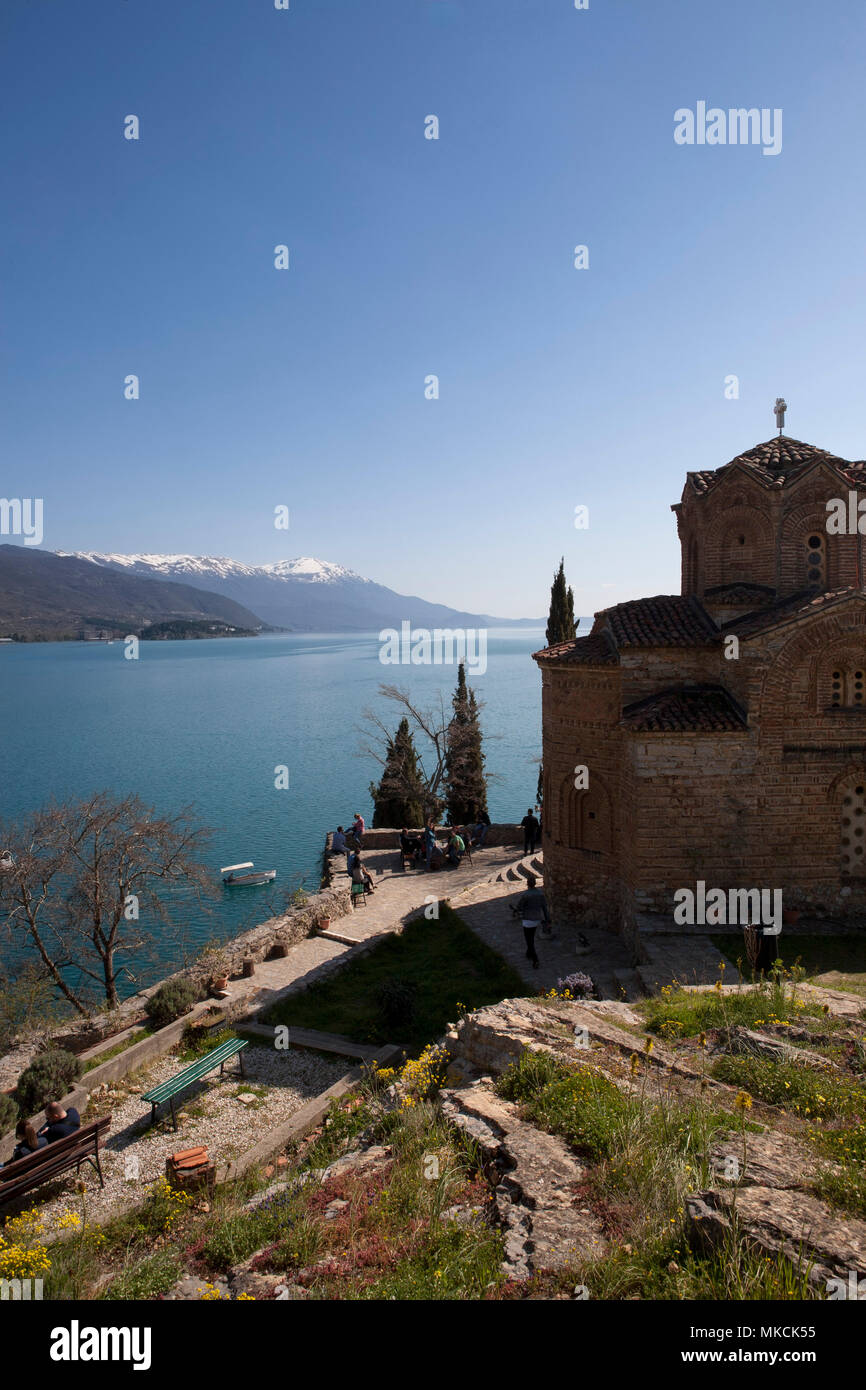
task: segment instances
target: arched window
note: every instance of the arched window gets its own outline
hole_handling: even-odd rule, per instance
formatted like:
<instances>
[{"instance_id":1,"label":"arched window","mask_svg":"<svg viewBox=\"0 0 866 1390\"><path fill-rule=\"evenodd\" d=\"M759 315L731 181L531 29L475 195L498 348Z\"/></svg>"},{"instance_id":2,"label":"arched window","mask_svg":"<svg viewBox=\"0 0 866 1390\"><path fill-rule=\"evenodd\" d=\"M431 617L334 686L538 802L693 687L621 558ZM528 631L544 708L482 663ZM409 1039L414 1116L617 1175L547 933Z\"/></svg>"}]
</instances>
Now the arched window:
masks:
<instances>
[{"instance_id":1,"label":"arched window","mask_svg":"<svg viewBox=\"0 0 866 1390\"><path fill-rule=\"evenodd\" d=\"M823 589L826 585L826 559L825 538L819 531L809 535L806 540L805 551L806 581L808 586Z\"/></svg>"},{"instance_id":2,"label":"arched window","mask_svg":"<svg viewBox=\"0 0 866 1390\"><path fill-rule=\"evenodd\" d=\"M839 664L834 666L830 673L830 708L858 708L864 705L864 668L852 669Z\"/></svg>"},{"instance_id":3,"label":"arched window","mask_svg":"<svg viewBox=\"0 0 866 1390\"><path fill-rule=\"evenodd\" d=\"M852 874L864 874L866 827L866 780L849 788L843 797L841 811L841 868L843 873Z\"/></svg>"}]
</instances>

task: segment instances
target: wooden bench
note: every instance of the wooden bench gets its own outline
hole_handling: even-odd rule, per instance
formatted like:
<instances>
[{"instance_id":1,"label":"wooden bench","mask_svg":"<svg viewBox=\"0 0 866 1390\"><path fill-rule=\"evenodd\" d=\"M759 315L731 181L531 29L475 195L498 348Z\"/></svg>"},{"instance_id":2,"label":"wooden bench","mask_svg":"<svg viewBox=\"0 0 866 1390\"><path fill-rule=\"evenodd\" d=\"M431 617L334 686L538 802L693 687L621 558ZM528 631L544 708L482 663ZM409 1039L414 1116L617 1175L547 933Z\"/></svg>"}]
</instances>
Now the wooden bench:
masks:
<instances>
[{"instance_id":1,"label":"wooden bench","mask_svg":"<svg viewBox=\"0 0 866 1390\"><path fill-rule=\"evenodd\" d=\"M222 1077L225 1063L238 1055L241 1076L245 1075L242 1054L242 1050L248 1046L248 1040L233 1038L220 1045L201 1058L184 1068L181 1072L142 1095L142 1099L151 1104L151 1124L155 1123L157 1107L165 1101L169 1101L174 1130L178 1130L174 1106L174 1097L218 1066Z\"/></svg>"},{"instance_id":2,"label":"wooden bench","mask_svg":"<svg viewBox=\"0 0 866 1390\"><path fill-rule=\"evenodd\" d=\"M97 1172L103 1188L104 1182L99 1155L100 1145L110 1126L112 1115L108 1115L82 1127L67 1137L51 1142L27 1156L5 1165L0 1172L0 1206L7 1203L74 1167L77 1172L83 1162L90 1162Z\"/></svg>"}]
</instances>

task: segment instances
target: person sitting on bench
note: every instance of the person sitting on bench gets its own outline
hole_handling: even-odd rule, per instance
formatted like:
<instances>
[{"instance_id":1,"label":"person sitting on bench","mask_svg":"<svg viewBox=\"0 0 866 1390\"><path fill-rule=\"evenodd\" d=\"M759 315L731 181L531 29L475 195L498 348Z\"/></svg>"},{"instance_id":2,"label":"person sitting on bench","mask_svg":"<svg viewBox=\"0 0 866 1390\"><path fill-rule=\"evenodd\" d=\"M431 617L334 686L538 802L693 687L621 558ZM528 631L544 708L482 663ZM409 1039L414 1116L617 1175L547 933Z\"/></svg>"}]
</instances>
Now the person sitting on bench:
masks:
<instances>
[{"instance_id":1,"label":"person sitting on bench","mask_svg":"<svg viewBox=\"0 0 866 1390\"><path fill-rule=\"evenodd\" d=\"M451 834L447 847L447 856L450 863L455 867L459 866L465 852L465 842L458 832L461 827L454 827Z\"/></svg>"},{"instance_id":2,"label":"person sitting on bench","mask_svg":"<svg viewBox=\"0 0 866 1390\"><path fill-rule=\"evenodd\" d=\"M45 1147L47 1139L38 1135L32 1123L27 1120L21 1120L17 1123L15 1134L18 1141L8 1162L13 1163L22 1158L28 1157L39 1149ZM0 1169L5 1165L0 1164Z\"/></svg>"},{"instance_id":3,"label":"person sitting on bench","mask_svg":"<svg viewBox=\"0 0 866 1390\"><path fill-rule=\"evenodd\" d=\"M38 1136L44 1136L47 1144L68 1137L79 1129L81 1124L79 1112L72 1106L67 1111L57 1102L49 1102L45 1108L47 1122L38 1132Z\"/></svg>"},{"instance_id":4,"label":"person sitting on bench","mask_svg":"<svg viewBox=\"0 0 866 1390\"><path fill-rule=\"evenodd\" d=\"M406 856L411 856L417 864L418 860L424 857L424 851L423 844L420 837L409 833L407 827L403 827L400 834L400 845L402 854Z\"/></svg>"},{"instance_id":5,"label":"person sitting on bench","mask_svg":"<svg viewBox=\"0 0 866 1390\"><path fill-rule=\"evenodd\" d=\"M361 861L360 851L356 853L351 877L353 884L363 884L366 892L372 894L375 890L372 877L368 870L364 866Z\"/></svg>"}]
</instances>

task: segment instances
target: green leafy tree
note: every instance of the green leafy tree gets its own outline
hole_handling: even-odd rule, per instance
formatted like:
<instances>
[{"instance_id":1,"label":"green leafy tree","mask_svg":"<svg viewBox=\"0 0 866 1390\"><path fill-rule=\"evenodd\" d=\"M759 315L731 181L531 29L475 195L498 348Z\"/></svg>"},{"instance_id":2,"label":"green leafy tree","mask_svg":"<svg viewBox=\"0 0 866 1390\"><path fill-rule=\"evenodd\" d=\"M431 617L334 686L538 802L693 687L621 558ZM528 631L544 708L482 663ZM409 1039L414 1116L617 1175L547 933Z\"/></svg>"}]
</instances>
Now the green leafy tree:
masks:
<instances>
[{"instance_id":1,"label":"green leafy tree","mask_svg":"<svg viewBox=\"0 0 866 1390\"><path fill-rule=\"evenodd\" d=\"M576 627L574 615L574 601L572 588L566 585L563 557L552 584L549 616L546 632L547 645L552 646L562 642L575 640L576 635Z\"/></svg>"},{"instance_id":2,"label":"green leafy tree","mask_svg":"<svg viewBox=\"0 0 866 1390\"><path fill-rule=\"evenodd\" d=\"M373 828L406 826L417 827L423 823L425 796L425 787L418 756L408 718L403 716L393 737L388 742L381 780L369 786L374 805Z\"/></svg>"},{"instance_id":3,"label":"green leafy tree","mask_svg":"<svg viewBox=\"0 0 866 1390\"><path fill-rule=\"evenodd\" d=\"M467 686L464 665L461 661L458 670L458 683L452 701L453 713L448 728L446 759L446 802L451 824L462 824L487 811L487 781L484 769L485 757L482 748L482 736L479 716L480 708L473 690Z\"/></svg>"}]
</instances>

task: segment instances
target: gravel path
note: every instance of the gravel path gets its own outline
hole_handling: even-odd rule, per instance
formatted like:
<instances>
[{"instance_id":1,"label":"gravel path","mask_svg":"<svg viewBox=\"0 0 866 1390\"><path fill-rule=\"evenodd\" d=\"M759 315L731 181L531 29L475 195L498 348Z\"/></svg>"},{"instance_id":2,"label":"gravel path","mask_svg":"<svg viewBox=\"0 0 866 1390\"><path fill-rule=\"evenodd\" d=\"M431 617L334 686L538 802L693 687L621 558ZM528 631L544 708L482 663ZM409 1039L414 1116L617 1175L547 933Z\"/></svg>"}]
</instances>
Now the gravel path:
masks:
<instances>
[{"instance_id":1,"label":"gravel path","mask_svg":"<svg viewBox=\"0 0 866 1390\"><path fill-rule=\"evenodd\" d=\"M245 1079L236 1074L238 1064L233 1060L221 1081L218 1070L189 1088L176 1101L178 1132L172 1131L170 1115L149 1127L150 1109L140 1094L167 1079L186 1065L171 1053L147 1069L97 1089L91 1096L85 1122L111 1112L111 1128L101 1159L106 1187L101 1191L96 1171L88 1164L82 1165L81 1176L85 1181L88 1220L101 1220L141 1201L151 1183L164 1174L166 1157L173 1152L202 1144L208 1148L210 1158L220 1164L236 1158L265 1137L268 1131L346 1074L353 1064L352 1059L324 1056L299 1049L280 1050L252 1044L244 1050ZM82 1198L75 1188L75 1173L28 1195L25 1205L37 1205L47 1222L67 1211L81 1212Z\"/></svg>"}]
</instances>

